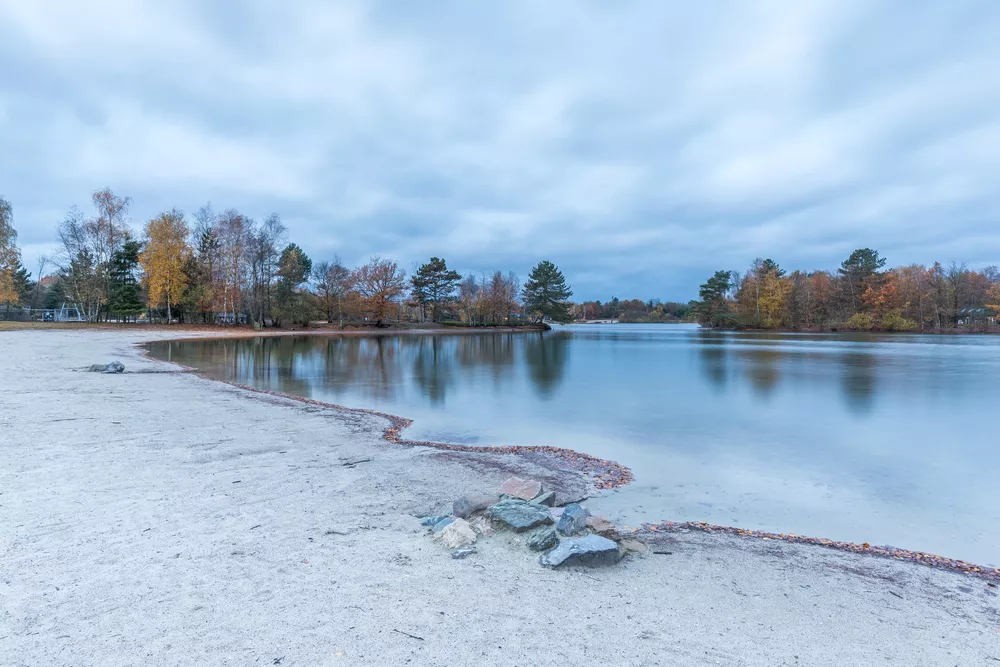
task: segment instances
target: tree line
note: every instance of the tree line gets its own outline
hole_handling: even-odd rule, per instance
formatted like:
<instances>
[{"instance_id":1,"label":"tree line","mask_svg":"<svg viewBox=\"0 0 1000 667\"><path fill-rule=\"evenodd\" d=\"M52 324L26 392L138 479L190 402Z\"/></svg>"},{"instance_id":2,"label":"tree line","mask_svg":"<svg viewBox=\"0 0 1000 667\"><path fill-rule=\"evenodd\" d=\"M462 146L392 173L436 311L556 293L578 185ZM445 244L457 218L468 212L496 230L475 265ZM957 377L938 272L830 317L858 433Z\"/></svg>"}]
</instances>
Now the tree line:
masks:
<instances>
[{"instance_id":1,"label":"tree line","mask_svg":"<svg viewBox=\"0 0 1000 667\"><path fill-rule=\"evenodd\" d=\"M690 303L693 318L709 326L727 328L800 329L910 331L936 331L960 327L970 330L984 330L995 325L1000 308L1000 271L993 265L977 271L953 262L946 267L938 261L929 267L917 264L886 269L886 260L877 250L863 248L854 251L835 271L787 272L771 259L756 259L744 274L728 270L717 271L700 288L699 299Z\"/></svg>"},{"instance_id":2,"label":"tree line","mask_svg":"<svg viewBox=\"0 0 1000 667\"><path fill-rule=\"evenodd\" d=\"M155 321L265 326L304 325L319 318L342 326L355 325L385 326L402 321L456 322L472 326L511 326L548 321L570 322L571 290L559 268L547 260L536 265L524 285L513 272L463 276L448 267L444 259L432 257L410 276L393 260L377 256L361 266L347 267L338 256L314 263L298 245L287 241L287 229L275 213L260 221L231 208L217 213L209 204L197 210L191 221L177 208L154 216L137 233L127 216L132 201L106 188L92 193L93 213L86 215L74 206L57 228L58 254L39 261L39 277L50 263L57 269L51 277L36 281L21 263L11 204L0 197L0 304L32 309L60 307L64 302L73 305L87 321Z\"/></svg>"}]
</instances>

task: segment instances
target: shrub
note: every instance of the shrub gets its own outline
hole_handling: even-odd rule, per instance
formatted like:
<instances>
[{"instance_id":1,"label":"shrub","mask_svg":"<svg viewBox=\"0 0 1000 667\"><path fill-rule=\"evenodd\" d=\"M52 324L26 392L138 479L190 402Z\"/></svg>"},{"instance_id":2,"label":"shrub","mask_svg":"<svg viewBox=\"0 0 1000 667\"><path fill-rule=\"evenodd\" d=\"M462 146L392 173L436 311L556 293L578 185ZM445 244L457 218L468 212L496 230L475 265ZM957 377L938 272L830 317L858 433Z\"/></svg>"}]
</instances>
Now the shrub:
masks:
<instances>
[{"instance_id":1,"label":"shrub","mask_svg":"<svg viewBox=\"0 0 1000 667\"><path fill-rule=\"evenodd\" d=\"M874 317L869 313L856 313L843 323L843 328L851 330L872 330L875 325Z\"/></svg>"},{"instance_id":2,"label":"shrub","mask_svg":"<svg viewBox=\"0 0 1000 667\"><path fill-rule=\"evenodd\" d=\"M882 319L881 324L884 329L888 331L910 331L915 329L919 326L916 321L904 317L899 310L894 310L887 313Z\"/></svg>"}]
</instances>

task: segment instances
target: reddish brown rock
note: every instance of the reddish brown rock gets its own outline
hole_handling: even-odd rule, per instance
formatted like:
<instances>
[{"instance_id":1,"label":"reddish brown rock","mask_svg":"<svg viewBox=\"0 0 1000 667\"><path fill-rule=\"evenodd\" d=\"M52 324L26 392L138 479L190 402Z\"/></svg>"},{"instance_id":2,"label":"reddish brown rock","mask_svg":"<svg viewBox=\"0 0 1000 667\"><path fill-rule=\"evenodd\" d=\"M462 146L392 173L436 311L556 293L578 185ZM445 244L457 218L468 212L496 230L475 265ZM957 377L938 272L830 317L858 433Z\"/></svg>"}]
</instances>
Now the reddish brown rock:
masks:
<instances>
[{"instance_id":1,"label":"reddish brown rock","mask_svg":"<svg viewBox=\"0 0 1000 667\"><path fill-rule=\"evenodd\" d=\"M501 499L495 495L481 494L468 494L454 501L453 506L453 516L467 519L477 512L485 509L489 506L498 502Z\"/></svg>"},{"instance_id":2,"label":"reddish brown rock","mask_svg":"<svg viewBox=\"0 0 1000 667\"><path fill-rule=\"evenodd\" d=\"M502 484L499 490L500 494L528 501L532 500L542 493L542 484L536 480L525 480L515 477L511 477Z\"/></svg>"},{"instance_id":3,"label":"reddish brown rock","mask_svg":"<svg viewBox=\"0 0 1000 667\"><path fill-rule=\"evenodd\" d=\"M616 536L617 532L613 524L607 519L601 516L591 516L586 519L586 526L595 533L607 537L612 538Z\"/></svg>"}]
</instances>

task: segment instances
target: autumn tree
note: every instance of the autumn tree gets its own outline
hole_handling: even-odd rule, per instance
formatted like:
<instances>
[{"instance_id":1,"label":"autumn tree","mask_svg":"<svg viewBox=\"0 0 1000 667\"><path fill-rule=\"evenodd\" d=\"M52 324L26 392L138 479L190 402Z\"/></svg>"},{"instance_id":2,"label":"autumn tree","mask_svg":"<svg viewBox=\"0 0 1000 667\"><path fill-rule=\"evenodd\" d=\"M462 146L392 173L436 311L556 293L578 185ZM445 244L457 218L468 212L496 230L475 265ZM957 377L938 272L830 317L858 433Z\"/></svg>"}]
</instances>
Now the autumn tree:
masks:
<instances>
[{"instance_id":1,"label":"autumn tree","mask_svg":"<svg viewBox=\"0 0 1000 667\"><path fill-rule=\"evenodd\" d=\"M351 273L343 264L339 257L335 256L333 261L325 261L318 263L314 269L314 279L321 308L327 319L331 323L336 319L341 327L344 327L345 299L352 286Z\"/></svg>"},{"instance_id":2,"label":"autumn tree","mask_svg":"<svg viewBox=\"0 0 1000 667\"><path fill-rule=\"evenodd\" d=\"M175 209L161 214L146 223L145 229L146 245L140 256L140 263L145 273L149 305L154 308L166 303L168 322L172 320L172 305L180 302L184 295L188 278L184 271L185 263L191 252L188 242L189 229L182 213Z\"/></svg>"},{"instance_id":3,"label":"autumn tree","mask_svg":"<svg viewBox=\"0 0 1000 667\"><path fill-rule=\"evenodd\" d=\"M557 322L571 322L568 299L573 295L562 273L552 262L546 260L539 263L532 270L522 290L523 303L526 311L531 312L535 320L540 322L547 318Z\"/></svg>"},{"instance_id":4,"label":"autumn tree","mask_svg":"<svg viewBox=\"0 0 1000 667\"><path fill-rule=\"evenodd\" d=\"M437 323L440 309L443 305L452 301L461 277L459 273L453 270L449 270L444 259L432 257L429 262L421 265L411 279L413 299L423 307L430 306L432 314L432 321Z\"/></svg>"},{"instance_id":5,"label":"autumn tree","mask_svg":"<svg viewBox=\"0 0 1000 667\"><path fill-rule=\"evenodd\" d=\"M11 204L4 198L0 196L0 303L15 303L18 299L18 293L15 282L16 275L20 262L20 253L17 243L17 233L13 225L13 210Z\"/></svg>"},{"instance_id":6,"label":"autumn tree","mask_svg":"<svg viewBox=\"0 0 1000 667\"><path fill-rule=\"evenodd\" d=\"M366 264L354 270L352 280L366 310L377 326L381 327L387 321L397 301L405 292L405 272L399 268L396 262L375 256Z\"/></svg>"}]
</instances>

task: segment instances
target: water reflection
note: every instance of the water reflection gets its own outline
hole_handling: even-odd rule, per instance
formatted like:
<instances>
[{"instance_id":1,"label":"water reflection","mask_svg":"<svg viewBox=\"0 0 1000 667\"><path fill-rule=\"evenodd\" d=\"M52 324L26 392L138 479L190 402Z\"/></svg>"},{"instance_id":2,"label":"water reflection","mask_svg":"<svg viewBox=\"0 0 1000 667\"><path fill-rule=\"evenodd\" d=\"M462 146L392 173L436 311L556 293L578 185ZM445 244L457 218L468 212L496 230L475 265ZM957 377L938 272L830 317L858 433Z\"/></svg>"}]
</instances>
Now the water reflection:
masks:
<instances>
[{"instance_id":1,"label":"water reflection","mask_svg":"<svg viewBox=\"0 0 1000 667\"><path fill-rule=\"evenodd\" d=\"M876 365L877 361L875 355L864 353L845 353L840 358L842 367L841 378L841 384L845 403L854 413L862 415L870 414L873 410L876 387Z\"/></svg>"},{"instance_id":2,"label":"water reflection","mask_svg":"<svg viewBox=\"0 0 1000 667\"><path fill-rule=\"evenodd\" d=\"M496 389L503 389L516 382L515 370L521 362L529 368L528 375L539 397L551 396L562 381L568 357L568 337L555 334L508 334L491 335L334 337L316 336L270 337L200 341L196 343L176 342L155 343L151 347L154 355L196 367L207 372L221 372L227 380L250 385L264 385L284 393L311 396L317 391L331 391L338 395L348 391L382 401L395 401L409 388L415 389L431 405L444 405L450 392L458 386L461 372L484 371Z\"/></svg>"},{"instance_id":3,"label":"water reflection","mask_svg":"<svg viewBox=\"0 0 1000 667\"><path fill-rule=\"evenodd\" d=\"M537 394L544 399L549 399L562 381L569 351L569 337L561 334L552 335L538 334L528 334L525 343L525 354L534 388Z\"/></svg>"}]
</instances>

